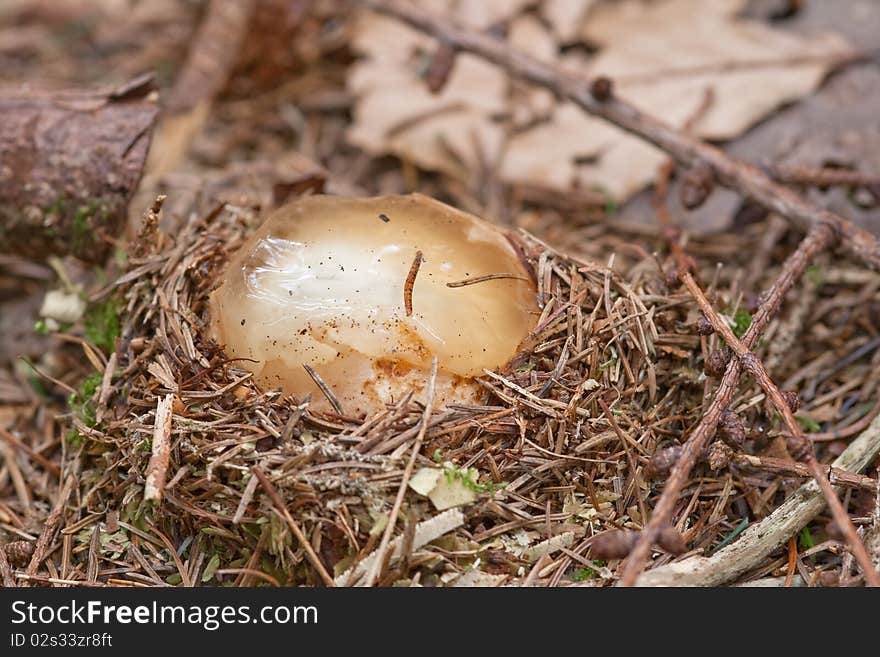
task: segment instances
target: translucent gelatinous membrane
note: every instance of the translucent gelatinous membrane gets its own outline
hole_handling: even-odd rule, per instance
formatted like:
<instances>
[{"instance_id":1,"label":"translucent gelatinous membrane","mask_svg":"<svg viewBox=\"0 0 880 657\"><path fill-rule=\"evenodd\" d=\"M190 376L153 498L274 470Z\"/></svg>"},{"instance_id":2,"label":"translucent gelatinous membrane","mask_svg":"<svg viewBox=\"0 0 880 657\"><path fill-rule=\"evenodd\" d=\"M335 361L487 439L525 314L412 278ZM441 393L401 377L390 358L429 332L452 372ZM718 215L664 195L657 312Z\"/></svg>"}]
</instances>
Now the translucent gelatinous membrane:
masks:
<instances>
[{"instance_id":1,"label":"translucent gelatinous membrane","mask_svg":"<svg viewBox=\"0 0 880 657\"><path fill-rule=\"evenodd\" d=\"M437 405L450 401L473 402L480 390L470 378L504 365L537 322L535 288L517 255L500 230L489 223L421 195L357 199L323 196L306 197L275 211L232 258L219 287L211 296L212 331L229 356L253 359L239 364L254 371L261 385L301 396L311 391L314 409L327 410L331 407L303 366L310 365L336 396L347 416L372 412L414 390L417 398L424 393L433 354L439 358ZM418 250L423 257L412 288L412 315L406 316L405 285ZM508 276L455 287L446 284L498 274Z\"/></svg>"}]
</instances>

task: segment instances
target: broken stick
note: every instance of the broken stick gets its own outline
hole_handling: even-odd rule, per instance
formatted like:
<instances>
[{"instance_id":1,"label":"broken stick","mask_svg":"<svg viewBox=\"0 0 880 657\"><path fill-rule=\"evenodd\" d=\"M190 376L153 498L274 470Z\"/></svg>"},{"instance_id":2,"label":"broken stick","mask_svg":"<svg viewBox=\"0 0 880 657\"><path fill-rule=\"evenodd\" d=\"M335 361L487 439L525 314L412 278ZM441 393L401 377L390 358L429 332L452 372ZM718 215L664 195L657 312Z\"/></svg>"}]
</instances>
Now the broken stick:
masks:
<instances>
[{"instance_id":1,"label":"broken stick","mask_svg":"<svg viewBox=\"0 0 880 657\"><path fill-rule=\"evenodd\" d=\"M158 399L155 420L152 444L152 455L148 463L144 493L145 501L161 501L164 492L170 456L171 446L172 409L174 397L173 393Z\"/></svg>"},{"instance_id":2,"label":"broken stick","mask_svg":"<svg viewBox=\"0 0 880 657\"><path fill-rule=\"evenodd\" d=\"M463 52L472 53L504 69L512 76L550 90L559 97L569 100L588 113L599 117L659 147L686 167L701 165L722 184L742 193L805 231L816 225L825 225L833 231L846 251L875 270L880 270L880 241L872 234L840 216L809 201L787 187L774 181L758 168L734 158L718 148L691 136L640 110L625 100L615 97L612 82L605 78L590 80L529 56L486 34L459 27L442 17L425 11L414 4L396 0L361 0L364 5L374 10L397 19Z\"/></svg>"}]
</instances>

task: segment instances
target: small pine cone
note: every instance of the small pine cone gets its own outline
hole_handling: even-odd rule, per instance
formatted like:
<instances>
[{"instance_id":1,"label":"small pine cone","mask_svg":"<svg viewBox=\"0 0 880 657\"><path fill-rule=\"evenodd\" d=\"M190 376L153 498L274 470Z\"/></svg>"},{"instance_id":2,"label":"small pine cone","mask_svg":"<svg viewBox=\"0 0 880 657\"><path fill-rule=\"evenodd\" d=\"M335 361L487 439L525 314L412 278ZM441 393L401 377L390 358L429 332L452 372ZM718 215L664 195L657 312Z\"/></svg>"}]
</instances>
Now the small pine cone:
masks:
<instances>
[{"instance_id":1,"label":"small pine cone","mask_svg":"<svg viewBox=\"0 0 880 657\"><path fill-rule=\"evenodd\" d=\"M799 397L797 391L781 391L781 394L792 413L796 413L799 409Z\"/></svg>"},{"instance_id":2,"label":"small pine cone","mask_svg":"<svg viewBox=\"0 0 880 657\"><path fill-rule=\"evenodd\" d=\"M723 441L735 449L740 449L746 440L746 432L741 419L737 414L729 410L725 410L722 414L717 427L716 435Z\"/></svg>"},{"instance_id":3,"label":"small pine cone","mask_svg":"<svg viewBox=\"0 0 880 657\"><path fill-rule=\"evenodd\" d=\"M639 538L640 532L629 530L612 530L596 536L590 547L591 558L606 560L626 558L634 547ZM687 551L687 547L682 536L674 527L669 526L660 531L656 541L657 545L666 552L678 555Z\"/></svg>"},{"instance_id":4,"label":"small pine cone","mask_svg":"<svg viewBox=\"0 0 880 657\"><path fill-rule=\"evenodd\" d=\"M705 316L701 316L697 324L696 333L701 336L708 336L713 334L715 330L712 324Z\"/></svg>"},{"instance_id":5,"label":"small pine cone","mask_svg":"<svg viewBox=\"0 0 880 657\"><path fill-rule=\"evenodd\" d=\"M725 443L718 441L714 441L709 447L707 451L707 458L709 466L712 470L717 471L726 468L729 464L733 453L733 449Z\"/></svg>"},{"instance_id":6,"label":"small pine cone","mask_svg":"<svg viewBox=\"0 0 880 657\"><path fill-rule=\"evenodd\" d=\"M454 47L447 43L441 43L433 54L431 58L428 70L425 76L425 81L428 88L431 93L436 95L443 89L450 76L454 67L457 51Z\"/></svg>"},{"instance_id":7,"label":"small pine cone","mask_svg":"<svg viewBox=\"0 0 880 657\"><path fill-rule=\"evenodd\" d=\"M703 165L697 165L687 170L683 175L679 189L679 199L683 207L690 211L701 206L708 198L711 194L714 188L714 176L711 169L707 166Z\"/></svg>"},{"instance_id":8,"label":"small pine cone","mask_svg":"<svg viewBox=\"0 0 880 657\"><path fill-rule=\"evenodd\" d=\"M721 378L724 374L729 360L729 356L725 350L717 349L709 353L704 364L704 372L709 376L716 378Z\"/></svg>"},{"instance_id":9,"label":"small pine cone","mask_svg":"<svg viewBox=\"0 0 880 657\"><path fill-rule=\"evenodd\" d=\"M654 453L644 470L644 475L650 479L654 479L658 476L667 474L679 459L683 449L681 445L676 445L658 450Z\"/></svg>"},{"instance_id":10,"label":"small pine cone","mask_svg":"<svg viewBox=\"0 0 880 657\"><path fill-rule=\"evenodd\" d=\"M591 84L591 93L596 100L600 102L606 102L612 98L614 94L613 81L609 78L605 76L597 76Z\"/></svg>"},{"instance_id":11,"label":"small pine cone","mask_svg":"<svg viewBox=\"0 0 880 657\"><path fill-rule=\"evenodd\" d=\"M675 555L682 554L687 551L687 546L681 534L673 526L666 526L660 533L656 541L658 546L665 551Z\"/></svg>"},{"instance_id":12,"label":"small pine cone","mask_svg":"<svg viewBox=\"0 0 880 657\"><path fill-rule=\"evenodd\" d=\"M8 543L4 548L8 560L13 566L22 567L26 565L30 560L34 551L34 543L23 540L19 540Z\"/></svg>"},{"instance_id":13,"label":"small pine cone","mask_svg":"<svg viewBox=\"0 0 880 657\"><path fill-rule=\"evenodd\" d=\"M597 535L593 540L590 546L590 553L592 558L606 560L626 558L638 540L639 532L628 530L613 530Z\"/></svg>"}]
</instances>

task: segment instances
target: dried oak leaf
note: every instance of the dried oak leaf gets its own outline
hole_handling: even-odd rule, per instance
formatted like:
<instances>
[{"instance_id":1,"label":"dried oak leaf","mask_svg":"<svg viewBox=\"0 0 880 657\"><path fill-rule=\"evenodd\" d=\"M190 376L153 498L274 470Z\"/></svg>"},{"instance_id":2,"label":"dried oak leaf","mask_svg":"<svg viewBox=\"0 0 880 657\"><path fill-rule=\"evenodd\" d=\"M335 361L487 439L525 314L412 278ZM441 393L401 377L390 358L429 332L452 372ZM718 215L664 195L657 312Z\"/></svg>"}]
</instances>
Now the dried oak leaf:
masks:
<instances>
[{"instance_id":1,"label":"dried oak leaf","mask_svg":"<svg viewBox=\"0 0 880 657\"><path fill-rule=\"evenodd\" d=\"M375 155L393 153L420 166L463 178L497 161L499 176L507 183L530 183L561 190L599 188L612 198L621 202L651 182L664 155L657 149L566 102L556 101L550 94L510 80L505 72L470 55L459 55L446 87L437 95L430 95L422 78L430 54L436 46L431 39L387 18L364 14L358 24L352 44L363 57L352 69L348 86L356 96L355 121L348 135L354 144ZM678 128L693 116L711 88L714 101L692 128L698 136L718 140L733 138L781 105L811 92L834 64L851 51L840 37L828 34L803 38L736 15L746 0L668 0L583 3L581 15L571 7L581 41L599 48L593 57L578 49L562 52L561 47L579 37L561 31L548 12L561 12L546 0L538 8L551 27L521 11L526 2L480 3L473 0L430 0L425 8L480 30L504 22L509 44L539 59L588 76L606 75L615 80L615 94Z\"/></svg>"}]
</instances>

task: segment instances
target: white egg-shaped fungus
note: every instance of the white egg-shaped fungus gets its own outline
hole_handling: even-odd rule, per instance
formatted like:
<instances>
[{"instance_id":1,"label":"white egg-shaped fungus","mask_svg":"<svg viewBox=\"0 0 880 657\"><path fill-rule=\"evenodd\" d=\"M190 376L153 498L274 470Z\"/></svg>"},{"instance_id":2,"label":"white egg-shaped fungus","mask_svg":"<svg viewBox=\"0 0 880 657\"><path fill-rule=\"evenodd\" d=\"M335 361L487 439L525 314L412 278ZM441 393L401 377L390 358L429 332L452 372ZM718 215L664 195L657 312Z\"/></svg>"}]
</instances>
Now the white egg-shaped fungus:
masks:
<instances>
[{"instance_id":1,"label":"white egg-shaped fungus","mask_svg":"<svg viewBox=\"0 0 880 657\"><path fill-rule=\"evenodd\" d=\"M306 196L273 212L250 239L233 255L210 301L212 334L230 357L245 359L239 365L253 371L261 387L281 389L300 398L310 392L313 410L342 412L346 417L372 413L414 391L417 399L424 395L434 355L438 358L435 407L451 402L470 403L480 399L480 387L472 378L506 364L535 325L538 315L534 281L522 260L501 228L420 194L366 198ZM330 396L320 390L318 380L330 390Z\"/></svg>"}]
</instances>

